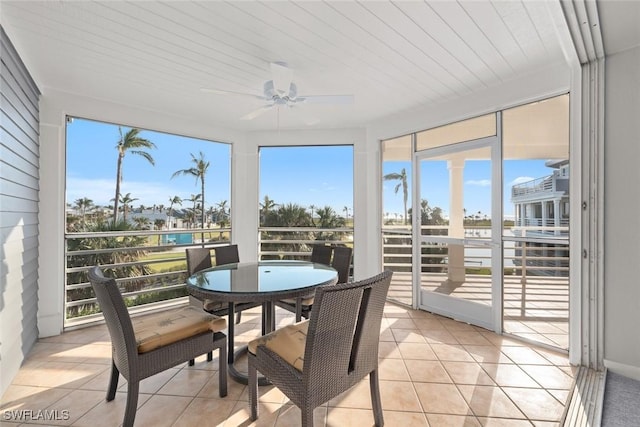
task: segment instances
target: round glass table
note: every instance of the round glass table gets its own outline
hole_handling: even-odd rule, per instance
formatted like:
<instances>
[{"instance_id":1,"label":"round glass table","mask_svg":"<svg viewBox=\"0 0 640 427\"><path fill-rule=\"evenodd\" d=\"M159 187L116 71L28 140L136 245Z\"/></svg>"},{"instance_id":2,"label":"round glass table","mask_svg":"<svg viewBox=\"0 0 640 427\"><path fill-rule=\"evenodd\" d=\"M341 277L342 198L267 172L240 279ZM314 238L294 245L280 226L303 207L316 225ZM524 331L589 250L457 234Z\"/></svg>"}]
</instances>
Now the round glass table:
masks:
<instances>
[{"instance_id":1,"label":"round glass table","mask_svg":"<svg viewBox=\"0 0 640 427\"><path fill-rule=\"evenodd\" d=\"M272 331L275 327L274 302L284 299L305 297L311 295L317 286L336 284L338 278L337 271L327 265L302 261L262 261L254 262L227 264L199 271L186 280L188 293L198 299L202 300L207 299L229 303L228 336L228 360L230 376L241 383L247 384L247 376L237 371L234 366L235 359L246 352L246 345L234 352L234 322L233 316L235 304L246 303L262 303L262 331L263 335ZM261 384L269 384L265 379L260 379Z\"/></svg>"}]
</instances>

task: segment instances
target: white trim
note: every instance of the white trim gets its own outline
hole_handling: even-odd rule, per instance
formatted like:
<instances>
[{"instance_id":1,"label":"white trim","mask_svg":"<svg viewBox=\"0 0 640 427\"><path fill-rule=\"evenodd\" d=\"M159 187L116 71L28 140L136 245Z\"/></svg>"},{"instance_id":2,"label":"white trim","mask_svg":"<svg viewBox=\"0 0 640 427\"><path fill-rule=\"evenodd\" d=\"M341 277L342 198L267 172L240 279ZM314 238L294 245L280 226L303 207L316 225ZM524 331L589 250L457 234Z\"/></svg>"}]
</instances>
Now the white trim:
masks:
<instances>
[{"instance_id":1,"label":"white trim","mask_svg":"<svg viewBox=\"0 0 640 427\"><path fill-rule=\"evenodd\" d=\"M604 359L603 363L605 367L615 373L635 380L640 381L640 367L621 363L606 359Z\"/></svg>"}]
</instances>

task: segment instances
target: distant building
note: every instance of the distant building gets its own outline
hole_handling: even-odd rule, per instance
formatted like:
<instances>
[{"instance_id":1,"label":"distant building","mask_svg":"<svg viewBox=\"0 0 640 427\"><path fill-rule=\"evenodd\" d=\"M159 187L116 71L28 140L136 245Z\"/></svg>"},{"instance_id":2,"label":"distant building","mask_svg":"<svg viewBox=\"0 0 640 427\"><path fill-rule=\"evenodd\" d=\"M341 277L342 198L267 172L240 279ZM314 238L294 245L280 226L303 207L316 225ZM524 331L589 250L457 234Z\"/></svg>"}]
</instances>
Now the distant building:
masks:
<instances>
[{"instance_id":1,"label":"distant building","mask_svg":"<svg viewBox=\"0 0 640 427\"><path fill-rule=\"evenodd\" d=\"M545 165L555 170L551 175L546 176L512 186L511 193L511 201L514 205L515 218L513 230L515 237L527 237L535 239L559 240L557 245L551 241L543 242L527 242L527 251L523 254L521 241L516 244L514 265L521 266L526 259L527 274L534 275L557 276L567 276L569 263L568 243L569 229L569 160L548 160Z\"/></svg>"}]
</instances>

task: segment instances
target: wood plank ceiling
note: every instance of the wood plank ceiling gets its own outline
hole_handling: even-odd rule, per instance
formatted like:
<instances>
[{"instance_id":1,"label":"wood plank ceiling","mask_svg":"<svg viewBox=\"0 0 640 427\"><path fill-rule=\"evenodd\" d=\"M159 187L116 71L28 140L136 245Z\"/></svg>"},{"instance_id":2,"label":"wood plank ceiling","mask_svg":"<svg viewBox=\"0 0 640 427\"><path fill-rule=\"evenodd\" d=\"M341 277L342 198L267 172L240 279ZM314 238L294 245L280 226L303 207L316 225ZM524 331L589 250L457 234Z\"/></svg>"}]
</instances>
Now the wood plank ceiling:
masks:
<instances>
[{"instance_id":1,"label":"wood plank ceiling","mask_svg":"<svg viewBox=\"0 0 640 427\"><path fill-rule=\"evenodd\" d=\"M389 115L460 97L564 61L547 2L519 0L507 1L365 2L344 1L336 2L303 1L295 2L250 1L144 2L81 1L31 2L1 0L0 7L1 22L45 96L52 89L215 123L232 129L315 128L360 127ZM269 62L284 61L294 70L293 79L301 95L355 95L354 105L300 105L290 108L272 109L252 120L241 120L242 116L266 104L259 99L202 92L203 87L262 95L263 83L271 78Z\"/></svg>"}]
</instances>

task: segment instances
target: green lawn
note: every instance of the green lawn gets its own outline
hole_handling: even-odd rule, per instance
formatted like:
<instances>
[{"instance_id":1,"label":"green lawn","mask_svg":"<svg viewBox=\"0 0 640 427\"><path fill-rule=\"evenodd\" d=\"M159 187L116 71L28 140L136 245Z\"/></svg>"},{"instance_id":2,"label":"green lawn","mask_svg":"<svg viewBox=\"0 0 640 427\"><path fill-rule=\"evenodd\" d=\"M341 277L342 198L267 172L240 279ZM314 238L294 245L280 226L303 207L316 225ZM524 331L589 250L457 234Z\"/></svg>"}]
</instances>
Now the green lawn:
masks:
<instances>
[{"instance_id":1,"label":"green lawn","mask_svg":"<svg viewBox=\"0 0 640 427\"><path fill-rule=\"evenodd\" d=\"M166 252L162 252L150 253L140 259L141 261L145 261L163 259L175 259L175 261L170 261L159 263L149 264L148 267L155 273L157 273L182 269L186 269L185 252L178 252L168 251Z\"/></svg>"}]
</instances>

